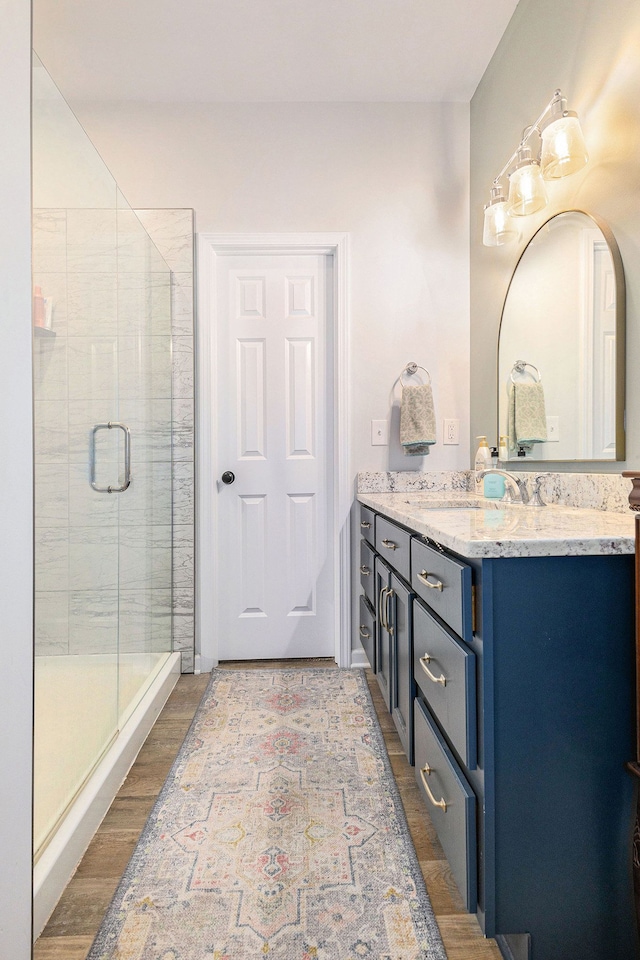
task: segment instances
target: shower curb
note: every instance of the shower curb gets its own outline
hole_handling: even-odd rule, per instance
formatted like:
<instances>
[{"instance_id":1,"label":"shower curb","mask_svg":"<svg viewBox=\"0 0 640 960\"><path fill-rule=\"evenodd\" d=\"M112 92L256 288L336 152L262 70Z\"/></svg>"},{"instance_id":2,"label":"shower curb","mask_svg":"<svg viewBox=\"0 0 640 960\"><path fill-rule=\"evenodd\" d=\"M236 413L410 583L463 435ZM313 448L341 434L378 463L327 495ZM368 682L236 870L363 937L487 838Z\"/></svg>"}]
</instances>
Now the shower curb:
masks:
<instances>
[{"instance_id":1,"label":"shower curb","mask_svg":"<svg viewBox=\"0 0 640 960\"><path fill-rule=\"evenodd\" d=\"M33 932L34 943L42 931L135 760L137 755L180 676L180 653L171 653L160 669L143 698L126 722L119 734L70 808L55 834L34 867Z\"/></svg>"}]
</instances>

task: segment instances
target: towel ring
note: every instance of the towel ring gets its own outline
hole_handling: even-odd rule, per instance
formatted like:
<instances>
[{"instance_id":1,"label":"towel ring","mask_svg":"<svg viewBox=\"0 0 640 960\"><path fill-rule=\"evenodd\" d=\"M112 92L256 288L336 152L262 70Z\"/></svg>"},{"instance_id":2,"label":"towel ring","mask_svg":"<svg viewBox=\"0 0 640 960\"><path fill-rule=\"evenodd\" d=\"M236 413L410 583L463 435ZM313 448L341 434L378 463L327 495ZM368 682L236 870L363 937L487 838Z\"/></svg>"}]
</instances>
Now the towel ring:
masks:
<instances>
[{"instance_id":1,"label":"towel ring","mask_svg":"<svg viewBox=\"0 0 640 960\"><path fill-rule=\"evenodd\" d=\"M533 370L537 376L536 382L540 383L542 379L539 369L533 364L523 361L516 361L513 366L510 375L510 379L515 385L516 381L514 378L514 372L523 375L527 375L527 367Z\"/></svg>"},{"instance_id":2,"label":"towel ring","mask_svg":"<svg viewBox=\"0 0 640 960\"><path fill-rule=\"evenodd\" d=\"M399 379L402 386L406 385L403 379L404 375L413 376L421 369L426 375L428 379L428 384L431 385L431 376L428 370L424 367L414 362L409 362L401 373Z\"/></svg>"}]
</instances>

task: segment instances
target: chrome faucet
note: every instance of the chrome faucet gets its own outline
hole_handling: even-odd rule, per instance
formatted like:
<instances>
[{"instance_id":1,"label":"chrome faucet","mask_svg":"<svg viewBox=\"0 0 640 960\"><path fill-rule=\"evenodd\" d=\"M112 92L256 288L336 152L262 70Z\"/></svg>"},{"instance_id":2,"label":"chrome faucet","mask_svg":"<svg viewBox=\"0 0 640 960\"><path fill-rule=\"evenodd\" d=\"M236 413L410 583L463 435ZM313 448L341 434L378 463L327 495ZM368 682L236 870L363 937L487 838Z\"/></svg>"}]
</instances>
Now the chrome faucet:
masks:
<instances>
[{"instance_id":1,"label":"chrome faucet","mask_svg":"<svg viewBox=\"0 0 640 960\"><path fill-rule=\"evenodd\" d=\"M520 479L505 471L495 468L492 468L481 471L475 476L479 480L490 474L496 474L502 476L506 482L506 491L504 497L502 498L503 502L519 503L528 504L530 499L529 493L525 479Z\"/></svg>"},{"instance_id":2,"label":"chrome faucet","mask_svg":"<svg viewBox=\"0 0 640 960\"><path fill-rule=\"evenodd\" d=\"M540 489L542 482L546 479L546 475L542 474L535 477L534 482L534 489L529 503L533 506L546 506L546 501L542 499Z\"/></svg>"}]
</instances>

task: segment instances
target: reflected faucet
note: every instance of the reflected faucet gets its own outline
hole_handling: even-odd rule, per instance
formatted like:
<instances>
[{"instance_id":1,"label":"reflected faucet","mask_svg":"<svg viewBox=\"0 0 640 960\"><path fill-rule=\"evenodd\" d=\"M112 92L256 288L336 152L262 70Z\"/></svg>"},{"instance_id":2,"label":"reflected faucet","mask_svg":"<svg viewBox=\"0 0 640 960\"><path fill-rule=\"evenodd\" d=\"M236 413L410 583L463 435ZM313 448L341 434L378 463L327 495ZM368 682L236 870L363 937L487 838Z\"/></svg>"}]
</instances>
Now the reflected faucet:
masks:
<instances>
[{"instance_id":1,"label":"reflected faucet","mask_svg":"<svg viewBox=\"0 0 640 960\"><path fill-rule=\"evenodd\" d=\"M521 503L525 504L529 503L530 498L527 484L525 479L520 479L505 471L491 467L476 474L476 478L479 480L490 474L496 474L502 476L506 482L506 491L502 501L508 503Z\"/></svg>"}]
</instances>

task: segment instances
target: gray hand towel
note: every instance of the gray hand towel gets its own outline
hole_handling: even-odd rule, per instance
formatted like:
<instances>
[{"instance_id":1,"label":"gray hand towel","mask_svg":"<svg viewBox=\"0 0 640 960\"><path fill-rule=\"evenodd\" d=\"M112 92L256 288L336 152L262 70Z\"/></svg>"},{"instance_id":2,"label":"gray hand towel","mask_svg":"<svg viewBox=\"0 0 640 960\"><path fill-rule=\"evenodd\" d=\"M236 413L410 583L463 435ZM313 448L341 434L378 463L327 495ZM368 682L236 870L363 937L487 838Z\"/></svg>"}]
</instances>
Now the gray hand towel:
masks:
<instances>
[{"instance_id":1,"label":"gray hand towel","mask_svg":"<svg viewBox=\"0 0 640 960\"><path fill-rule=\"evenodd\" d=\"M547 438L546 415L543 387L541 382L532 383L526 382L510 383L508 428L510 447L514 451L519 446L530 448L532 444L545 442Z\"/></svg>"},{"instance_id":2,"label":"gray hand towel","mask_svg":"<svg viewBox=\"0 0 640 960\"><path fill-rule=\"evenodd\" d=\"M403 386L400 417L400 441L406 456L422 456L428 453L429 446L436 442L436 430L435 415L432 389L430 384Z\"/></svg>"}]
</instances>

